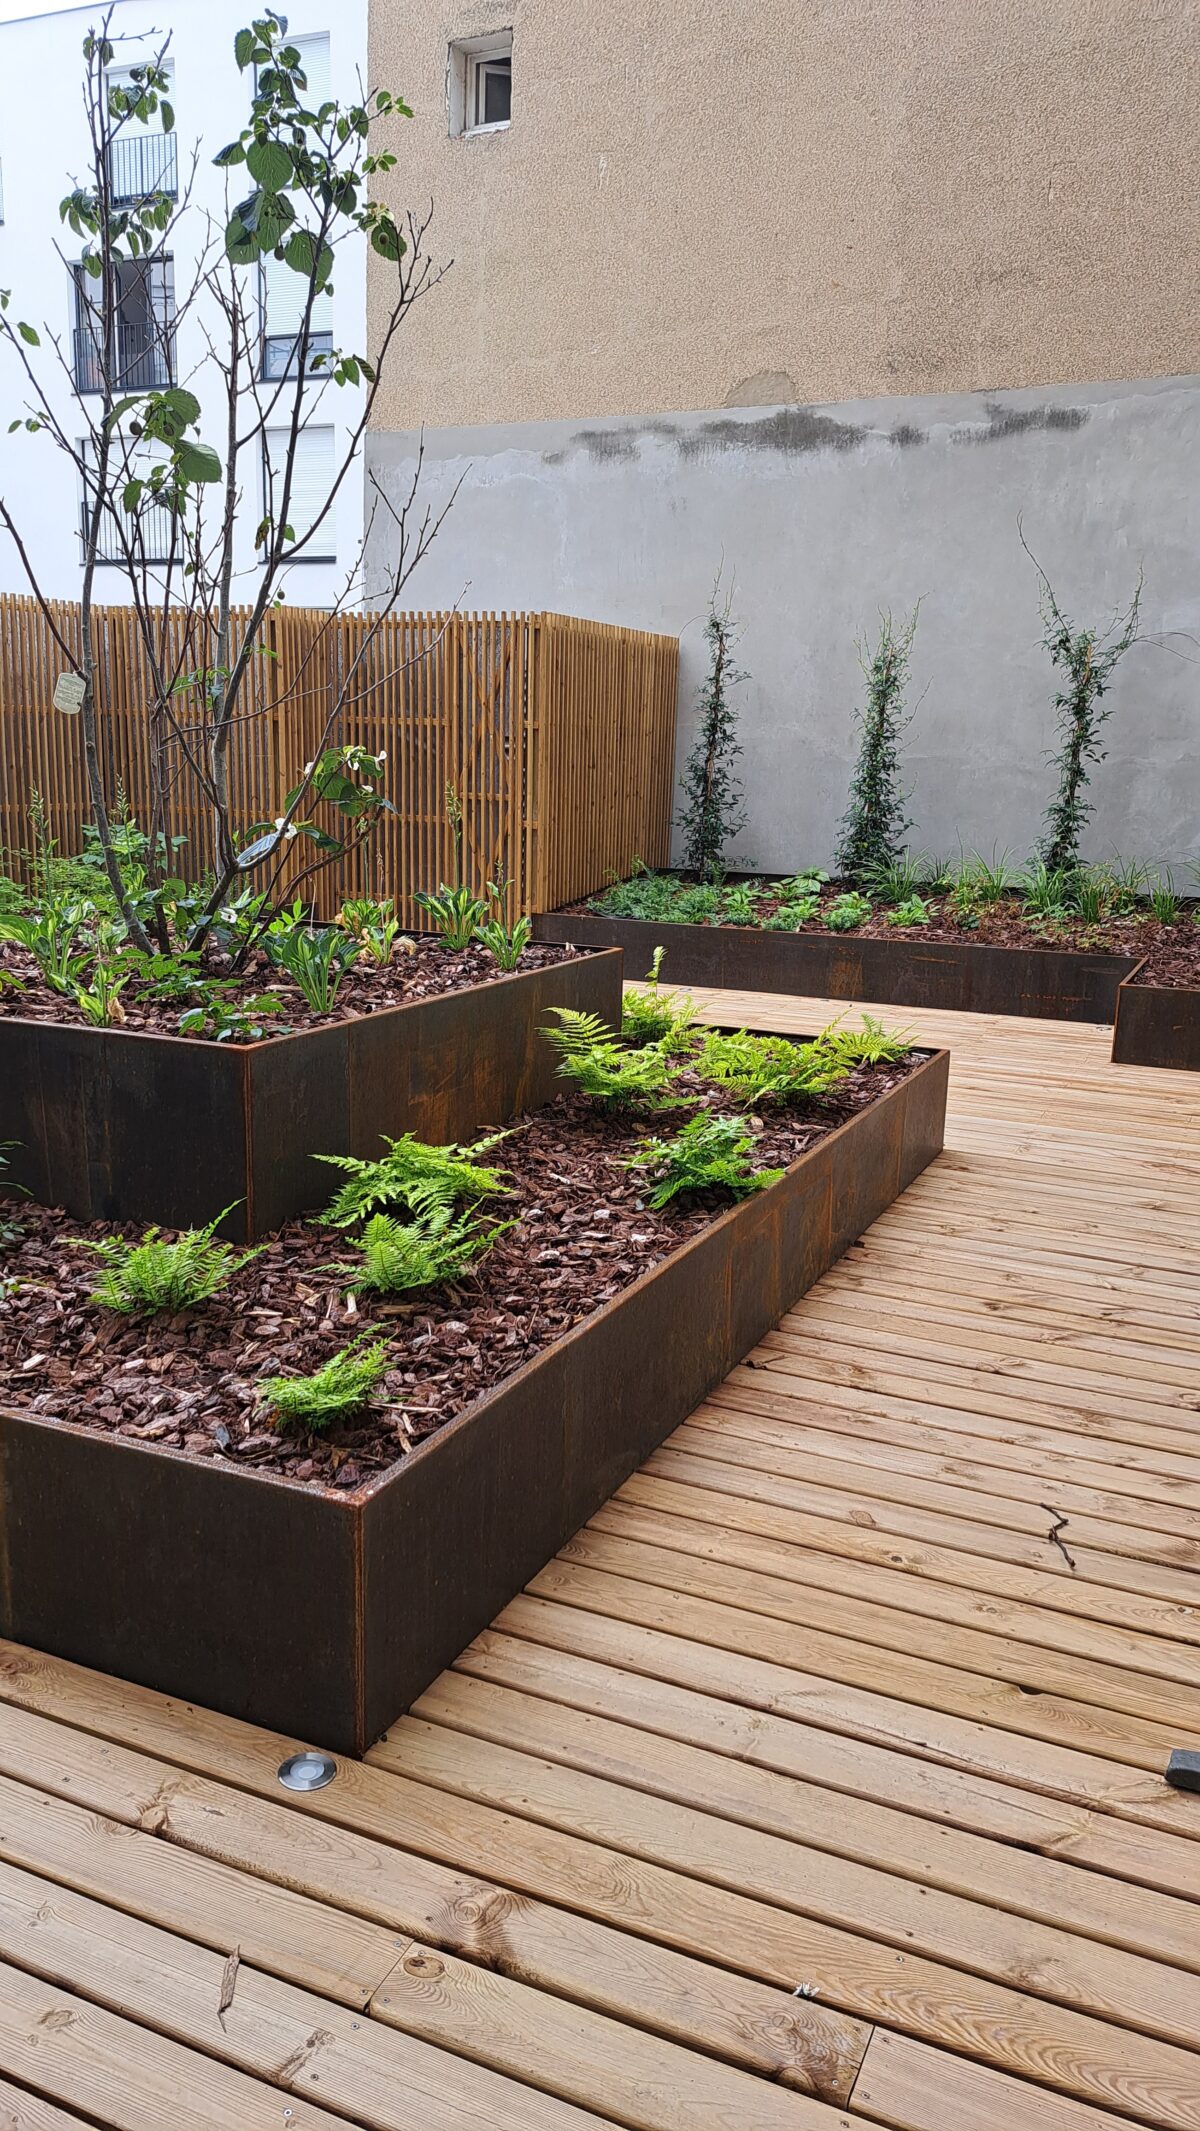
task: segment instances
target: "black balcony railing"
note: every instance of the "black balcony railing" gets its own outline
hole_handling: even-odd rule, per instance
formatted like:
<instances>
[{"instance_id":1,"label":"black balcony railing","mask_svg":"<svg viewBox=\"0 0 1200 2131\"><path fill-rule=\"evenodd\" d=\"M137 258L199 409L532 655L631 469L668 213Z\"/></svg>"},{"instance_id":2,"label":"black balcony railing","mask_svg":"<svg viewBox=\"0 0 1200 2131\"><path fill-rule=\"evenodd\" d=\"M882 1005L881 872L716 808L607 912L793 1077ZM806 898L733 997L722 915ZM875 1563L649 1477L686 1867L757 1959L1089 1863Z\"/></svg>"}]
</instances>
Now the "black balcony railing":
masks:
<instances>
[{"instance_id":1,"label":"black balcony railing","mask_svg":"<svg viewBox=\"0 0 1200 2131\"><path fill-rule=\"evenodd\" d=\"M176 137L174 132L156 134L148 131L119 135L109 146L109 185L112 204L117 207L127 206L157 194L178 197Z\"/></svg>"},{"instance_id":2,"label":"black balcony railing","mask_svg":"<svg viewBox=\"0 0 1200 2131\"><path fill-rule=\"evenodd\" d=\"M103 563L125 564L128 554L136 565L143 563L161 564L179 556L179 533L174 529L172 512L164 505L149 504L139 509L136 520L122 516L119 523L116 506L102 510L96 561ZM81 541L85 549L90 535L91 502L86 494L81 505L80 528Z\"/></svg>"},{"instance_id":3,"label":"black balcony railing","mask_svg":"<svg viewBox=\"0 0 1200 2131\"><path fill-rule=\"evenodd\" d=\"M265 381L278 380L297 373L300 367L301 339L300 335L276 335L264 337L262 357L262 376ZM332 332L310 332L304 344L304 368L321 376L326 364L314 365L314 358L319 355L327 358L332 350Z\"/></svg>"},{"instance_id":4,"label":"black balcony railing","mask_svg":"<svg viewBox=\"0 0 1200 2131\"><path fill-rule=\"evenodd\" d=\"M114 328L110 349L110 383L114 394L160 389L172 383L174 367L174 334L165 323L160 328L144 322L129 324L119 321ZM97 334L87 327L74 331L75 387L82 394L101 393L104 384L102 353Z\"/></svg>"}]
</instances>

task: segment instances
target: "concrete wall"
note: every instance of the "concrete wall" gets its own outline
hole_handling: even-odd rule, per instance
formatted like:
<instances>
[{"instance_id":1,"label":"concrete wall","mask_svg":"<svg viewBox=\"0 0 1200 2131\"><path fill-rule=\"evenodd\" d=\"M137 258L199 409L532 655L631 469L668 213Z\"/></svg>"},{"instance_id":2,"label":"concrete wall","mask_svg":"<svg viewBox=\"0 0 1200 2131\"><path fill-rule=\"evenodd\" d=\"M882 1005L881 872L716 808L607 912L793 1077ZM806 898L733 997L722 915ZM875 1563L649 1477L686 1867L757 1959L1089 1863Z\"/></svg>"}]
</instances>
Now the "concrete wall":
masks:
<instances>
[{"instance_id":1,"label":"concrete wall","mask_svg":"<svg viewBox=\"0 0 1200 2131\"><path fill-rule=\"evenodd\" d=\"M1050 794L1054 680L1041 642L1037 578L1017 539L1017 516L1075 623L1105 623L1145 569L1144 632L1114 681L1107 759L1095 772L1092 851L1182 862L1200 851L1200 377L1034 391L445 430L427 433L425 494L435 505L462 476L460 497L411 589L414 606L435 607L466 594L472 607L558 609L682 634L681 755L690 738L690 708L703 667L702 620L714 578L722 567L743 622L742 763L752 818L738 849L747 861L774 868L829 860L855 746L852 712L862 693L854 643L886 606L898 614L923 600L913 659L914 715L905 750L919 845L1031 848ZM397 495L411 472L413 436L374 434L369 463Z\"/></svg>"},{"instance_id":2,"label":"concrete wall","mask_svg":"<svg viewBox=\"0 0 1200 2131\"><path fill-rule=\"evenodd\" d=\"M380 0L371 10L371 78L405 93L416 115L393 129L399 163L383 186L397 208L434 201L433 249L454 268L405 329L404 350L378 406L379 427L398 428L1014 387L1067 379L1163 376L1200 369L1194 263L1200 243L1194 132L1200 82L1195 0L686 0ZM448 42L512 25L513 121L502 132L449 137L446 80Z\"/></svg>"}]
</instances>

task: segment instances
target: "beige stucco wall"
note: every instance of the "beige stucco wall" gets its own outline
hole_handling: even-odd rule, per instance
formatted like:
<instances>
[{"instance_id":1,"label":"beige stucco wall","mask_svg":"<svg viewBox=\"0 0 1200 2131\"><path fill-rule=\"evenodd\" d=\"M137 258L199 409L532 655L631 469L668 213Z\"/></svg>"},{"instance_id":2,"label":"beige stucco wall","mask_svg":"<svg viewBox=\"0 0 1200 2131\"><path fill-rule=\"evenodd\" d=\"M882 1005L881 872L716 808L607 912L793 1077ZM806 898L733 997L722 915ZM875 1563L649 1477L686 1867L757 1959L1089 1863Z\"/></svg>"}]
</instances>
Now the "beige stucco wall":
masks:
<instances>
[{"instance_id":1,"label":"beige stucco wall","mask_svg":"<svg viewBox=\"0 0 1200 2131\"><path fill-rule=\"evenodd\" d=\"M1180 373L1200 368L1196 114L1200 101L1196 0L650 0L373 0L371 78L406 94L416 116L394 130L401 161L386 183L396 206L435 201L432 245L453 270L411 319L375 424L389 428L804 401ZM507 132L449 138L445 72L449 39L514 26L514 121Z\"/></svg>"}]
</instances>

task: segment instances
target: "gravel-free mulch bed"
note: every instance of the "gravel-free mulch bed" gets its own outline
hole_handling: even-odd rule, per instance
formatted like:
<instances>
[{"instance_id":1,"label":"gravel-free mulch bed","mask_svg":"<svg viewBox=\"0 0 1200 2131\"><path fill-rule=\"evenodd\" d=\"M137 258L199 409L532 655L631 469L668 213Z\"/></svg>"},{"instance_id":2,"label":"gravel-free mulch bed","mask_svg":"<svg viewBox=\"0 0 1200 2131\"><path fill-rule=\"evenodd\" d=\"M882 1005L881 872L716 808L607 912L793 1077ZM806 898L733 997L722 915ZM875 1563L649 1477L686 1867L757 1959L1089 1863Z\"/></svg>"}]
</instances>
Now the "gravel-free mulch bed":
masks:
<instances>
[{"instance_id":1,"label":"gravel-free mulch bed","mask_svg":"<svg viewBox=\"0 0 1200 2131\"><path fill-rule=\"evenodd\" d=\"M490 952L481 946L454 952L438 937L416 935L382 969L364 958L347 971L330 1014L312 1010L293 980L262 953L255 954L244 974L224 997L231 1004L266 996L278 999L279 1009L262 1023L264 1039L313 1029L492 981L505 975ZM0 942L0 967L20 979L20 988L0 984L0 1015L77 1025L87 1023L85 1013L46 983L32 956L15 945ZM119 1025L144 1032L178 1036L180 1019L188 1001L156 999L146 981L132 978L120 995ZM548 967L575 956L574 949L534 942L522 953L516 975ZM204 974L228 981L228 963L213 955Z\"/></svg>"},{"instance_id":2,"label":"gravel-free mulch bed","mask_svg":"<svg viewBox=\"0 0 1200 2131\"><path fill-rule=\"evenodd\" d=\"M1185 905L1175 924L1165 925L1149 914L1110 919L1094 926L1076 918L1045 925L1031 920L1018 900L1007 898L980 908L976 926L963 927L946 899L926 898L930 914L927 924L911 926L890 924L882 905L862 924L844 933L833 932L817 915L794 928L797 933L851 941L863 937L914 942L947 942L1086 953L1107 953L1147 958L1137 982L1200 990L1200 923L1194 907ZM822 891L821 909L826 909L843 887L833 882ZM583 915L602 916L606 914L587 901L567 906ZM764 918L779 909L779 901L764 897L759 907ZM667 914L664 918L641 920L651 934L656 923L688 922ZM731 929L760 930L761 925ZM663 976L670 978L669 959Z\"/></svg>"},{"instance_id":3,"label":"gravel-free mulch bed","mask_svg":"<svg viewBox=\"0 0 1200 2131\"><path fill-rule=\"evenodd\" d=\"M524 1121L488 1159L509 1169L511 1194L484 1202L483 1212L518 1220L458 1288L433 1290L404 1302L363 1297L356 1307L329 1265L354 1258L347 1233L311 1224L289 1224L220 1294L195 1312L149 1319L124 1317L90 1302L99 1261L70 1245L74 1236L140 1235L132 1226L87 1225L24 1201L9 1207L23 1230L15 1244L0 1248L0 1405L317 1484L349 1490L384 1469L694 1236L733 1202L725 1192L684 1199L657 1213L642 1204L646 1173L625 1171L621 1159L651 1132L667 1137L692 1113L679 1108L650 1117L606 1114L585 1097L566 1094ZM395 1357L370 1413L317 1438L280 1436L258 1404L256 1382L272 1374L309 1374L368 1326L385 1334ZM906 1077L922 1053L896 1064L856 1070L821 1103L764 1112L750 1123L759 1140L755 1167L782 1167ZM710 1088L703 1095L712 1110L734 1114L736 1106Z\"/></svg>"}]
</instances>

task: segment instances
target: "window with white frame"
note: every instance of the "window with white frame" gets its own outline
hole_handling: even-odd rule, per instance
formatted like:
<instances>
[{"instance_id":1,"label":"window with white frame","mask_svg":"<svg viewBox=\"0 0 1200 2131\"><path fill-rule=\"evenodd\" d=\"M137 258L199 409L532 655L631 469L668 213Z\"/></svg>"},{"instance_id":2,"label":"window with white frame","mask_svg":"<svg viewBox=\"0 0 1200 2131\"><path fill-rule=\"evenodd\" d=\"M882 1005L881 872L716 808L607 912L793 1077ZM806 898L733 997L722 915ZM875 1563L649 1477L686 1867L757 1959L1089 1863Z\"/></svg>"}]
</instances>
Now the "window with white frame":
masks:
<instances>
[{"instance_id":1,"label":"window with white frame","mask_svg":"<svg viewBox=\"0 0 1200 2131\"><path fill-rule=\"evenodd\" d=\"M182 532L169 507L144 494L134 514L125 513L119 498L126 479L135 473L144 478L153 464L164 464L168 456L166 446L140 441L135 450L123 437L117 437L109 464L106 494L97 530L96 560L99 565L113 564L140 569L145 565L181 560ZM94 439L80 439L77 447L82 473L80 484L80 533L82 554L86 555L96 497Z\"/></svg>"},{"instance_id":2,"label":"window with white frame","mask_svg":"<svg viewBox=\"0 0 1200 2131\"><path fill-rule=\"evenodd\" d=\"M261 374L267 380L286 378L302 367L313 370L315 356L327 356L333 348L333 299L327 290L314 297L306 333L304 329L304 310L308 284L307 278L270 254L261 264L262 347ZM306 98L308 108L317 112L331 97L330 37L324 33L290 39L299 53L307 83ZM320 377L325 367L319 363L315 371Z\"/></svg>"},{"instance_id":3,"label":"window with white frame","mask_svg":"<svg viewBox=\"0 0 1200 2131\"><path fill-rule=\"evenodd\" d=\"M513 32L508 29L485 36L457 40L450 45L448 81L450 131L453 135L497 131L511 123Z\"/></svg>"},{"instance_id":4,"label":"window with white frame","mask_svg":"<svg viewBox=\"0 0 1200 2131\"><path fill-rule=\"evenodd\" d=\"M119 127L108 149L109 181L113 207L135 206L161 193L173 199L178 196L177 139L175 129L163 130L158 112L147 123L131 119ZM134 82L130 68L120 68L107 71L106 86L136 93L139 85ZM163 69L168 81L167 101L174 99L174 67L167 61Z\"/></svg>"},{"instance_id":5,"label":"window with white frame","mask_svg":"<svg viewBox=\"0 0 1200 2131\"><path fill-rule=\"evenodd\" d=\"M335 472L335 432L333 426L306 425L297 432L286 521L297 541L304 540L317 521L333 483ZM268 429L264 435L263 464L263 517L277 524L282 512L290 429ZM307 562L336 560L335 507L331 505L297 560Z\"/></svg>"}]
</instances>

